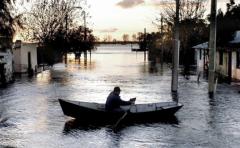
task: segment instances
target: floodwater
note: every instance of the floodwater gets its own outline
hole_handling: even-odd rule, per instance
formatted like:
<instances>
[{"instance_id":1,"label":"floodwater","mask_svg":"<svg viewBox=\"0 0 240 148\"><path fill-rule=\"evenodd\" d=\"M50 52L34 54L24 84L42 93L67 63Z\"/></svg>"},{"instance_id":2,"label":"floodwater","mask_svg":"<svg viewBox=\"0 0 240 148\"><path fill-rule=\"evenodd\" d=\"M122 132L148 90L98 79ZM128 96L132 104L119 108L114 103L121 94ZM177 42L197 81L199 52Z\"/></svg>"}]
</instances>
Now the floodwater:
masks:
<instances>
[{"instance_id":1,"label":"floodwater","mask_svg":"<svg viewBox=\"0 0 240 148\"><path fill-rule=\"evenodd\" d=\"M140 148L151 147L165 148L172 147L182 148L203 147L216 147L220 148L233 147L239 147L240 143L240 95L238 92L239 87L237 84L231 85L223 84L219 84L217 88L217 95L215 99L208 99L207 82L203 79L197 84L197 76L191 75L189 80L184 79L180 74L179 79L179 101L185 106L176 113L176 117L173 122L164 122L138 123L123 126L116 134L107 126L87 126L75 125L73 120L69 117L64 116L58 101L58 98L104 103L107 96L114 86L120 86L122 90L121 97L126 100L133 97L137 98L136 103L144 103L168 101L172 100L170 91L171 77L171 71L169 66L158 64L154 66L147 62L144 62L144 57L143 53L131 52L129 45L100 45L98 49L92 53L91 60L85 61L83 60L74 62L74 59L66 66L63 64L55 64L52 70L42 72L32 78L24 76L17 78L15 83L11 84L5 88L0 90L0 147L55 147L68 147L75 148L84 147L95 148L136 147Z\"/></svg>"}]
</instances>

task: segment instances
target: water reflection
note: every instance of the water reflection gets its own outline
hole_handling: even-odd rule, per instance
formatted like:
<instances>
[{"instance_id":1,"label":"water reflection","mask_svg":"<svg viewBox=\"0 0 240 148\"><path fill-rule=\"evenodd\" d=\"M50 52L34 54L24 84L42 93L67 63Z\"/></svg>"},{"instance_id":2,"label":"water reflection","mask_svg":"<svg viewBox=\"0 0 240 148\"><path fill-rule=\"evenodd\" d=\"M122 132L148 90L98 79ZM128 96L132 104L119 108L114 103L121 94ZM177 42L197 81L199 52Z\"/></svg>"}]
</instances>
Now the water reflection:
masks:
<instances>
[{"instance_id":1,"label":"water reflection","mask_svg":"<svg viewBox=\"0 0 240 148\"><path fill-rule=\"evenodd\" d=\"M66 122L65 123L63 131L64 134L68 134L72 132L73 131L77 131L77 130L81 131L81 130L85 131L92 130L97 130L101 128L106 126L106 124L98 123L91 123L83 121L81 121L76 119L72 119Z\"/></svg>"},{"instance_id":2,"label":"water reflection","mask_svg":"<svg viewBox=\"0 0 240 148\"><path fill-rule=\"evenodd\" d=\"M68 134L72 131L76 132L76 130L82 131L81 130L87 131L90 130L97 130L103 128L109 129L107 130L115 133L119 132L125 128L127 127L136 126L142 126L154 124L158 123L159 124L165 124L178 125L179 123L179 122L176 116L172 116L161 118L157 118L153 119L153 118L146 120L142 119L129 122L124 121L120 124L116 130L113 130L113 125L116 123L108 122L110 123L102 122L97 122L85 121L78 119L72 119L66 122L65 123L63 131L64 134Z\"/></svg>"},{"instance_id":3,"label":"water reflection","mask_svg":"<svg viewBox=\"0 0 240 148\"><path fill-rule=\"evenodd\" d=\"M167 119L161 120L148 121L150 122L143 121L125 123L120 126L119 127L117 131L113 131L111 124L109 125L102 124L98 124L94 123L94 124L85 123L81 121L75 120L75 119L67 121L64 126L63 133L64 135L69 136L78 137L84 133L95 133L99 136L104 139L104 144L103 148L104 147L129 147L129 143L132 143L135 148L135 144L139 143L146 144L149 139L148 138L146 139L141 136L143 133L141 132L146 132L146 135L150 134L155 131L150 130L152 129L146 127L152 127L156 128L155 133L157 129L158 128L162 126L167 126L178 127L179 121L178 123L178 119L174 116L171 117ZM103 145L103 144L98 144L100 145L95 145L98 147L102 145ZM97 144L100 141L96 141Z\"/></svg>"},{"instance_id":4,"label":"water reflection","mask_svg":"<svg viewBox=\"0 0 240 148\"><path fill-rule=\"evenodd\" d=\"M176 117L172 115L172 117L168 119L149 122L144 121L131 123L125 123L118 128L117 132L113 132L111 125L105 125L99 124L101 125L91 124L84 124L84 122L81 122L77 120L70 120L66 122L63 130L63 134L67 136L79 137L81 134L86 133L95 133L102 137L104 142L104 147L139 147L136 145L147 145L143 147L145 147L148 145L151 140L153 144L156 141L160 142L162 138L158 140L156 140L160 137L158 137L154 134L154 139L150 138L153 137L148 134L152 134L155 132L157 132L160 127L160 133L162 131L161 127L165 127L170 126L175 128L176 127L178 128L179 123ZM98 144L97 147L102 145L103 144ZM167 135L169 136L170 135L166 133L162 133ZM145 139L143 135L143 133L145 135ZM96 141L97 144L100 141Z\"/></svg>"},{"instance_id":5,"label":"water reflection","mask_svg":"<svg viewBox=\"0 0 240 148\"><path fill-rule=\"evenodd\" d=\"M108 146L110 147L114 147L118 148L122 145L120 145L123 138L122 137L122 136L121 132L115 133L117 132L112 132L112 130L110 129L106 129L106 134L109 135L109 137L108 135L109 141Z\"/></svg>"},{"instance_id":6,"label":"water reflection","mask_svg":"<svg viewBox=\"0 0 240 148\"><path fill-rule=\"evenodd\" d=\"M166 73L166 70L170 70L170 69L169 65L161 63L159 63L150 61L148 62L144 62L141 66L141 73L148 74L155 74L161 76L165 75L164 74L165 71Z\"/></svg>"},{"instance_id":7,"label":"water reflection","mask_svg":"<svg viewBox=\"0 0 240 148\"><path fill-rule=\"evenodd\" d=\"M71 71L77 71L82 69L89 70L94 70L96 67L96 62L91 59L80 59L78 60L72 61L68 61L67 65L66 63L65 66L66 68Z\"/></svg>"}]
</instances>

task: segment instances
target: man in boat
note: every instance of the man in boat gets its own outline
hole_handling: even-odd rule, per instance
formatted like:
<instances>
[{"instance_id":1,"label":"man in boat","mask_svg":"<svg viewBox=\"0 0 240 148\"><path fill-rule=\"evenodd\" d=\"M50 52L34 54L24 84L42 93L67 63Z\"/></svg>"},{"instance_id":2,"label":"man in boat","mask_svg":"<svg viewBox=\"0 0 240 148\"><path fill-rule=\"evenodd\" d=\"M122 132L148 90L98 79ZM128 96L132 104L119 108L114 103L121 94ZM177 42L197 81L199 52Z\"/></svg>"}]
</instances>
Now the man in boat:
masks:
<instances>
[{"instance_id":1,"label":"man in boat","mask_svg":"<svg viewBox=\"0 0 240 148\"><path fill-rule=\"evenodd\" d=\"M120 106L125 105L130 105L134 103L136 99L137 98L132 98L128 101L125 101L121 99L119 95L120 95L121 89L120 91L120 87L114 87L114 89L109 95L107 98L105 106L105 109L108 111L122 111L120 107Z\"/></svg>"}]
</instances>

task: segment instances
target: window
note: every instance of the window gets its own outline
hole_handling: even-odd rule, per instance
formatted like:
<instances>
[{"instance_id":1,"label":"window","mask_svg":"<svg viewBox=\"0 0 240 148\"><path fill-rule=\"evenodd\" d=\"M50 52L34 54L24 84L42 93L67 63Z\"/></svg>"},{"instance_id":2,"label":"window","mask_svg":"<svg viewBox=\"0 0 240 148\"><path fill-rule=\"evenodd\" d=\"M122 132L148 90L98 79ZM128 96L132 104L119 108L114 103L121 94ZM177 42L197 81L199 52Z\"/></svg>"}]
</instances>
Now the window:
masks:
<instances>
[{"instance_id":1,"label":"window","mask_svg":"<svg viewBox=\"0 0 240 148\"><path fill-rule=\"evenodd\" d=\"M219 65L223 65L223 51L219 51Z\"/></svg>"},{"instance_id":2,"label":"window","mask_svg":"<svg viewBox=\"0 0 240 148\"><path fill-rule=\"evenodd\" d=\"M240 68L240 52L238 50L236 53L236 67L239 68Z\"/></svg>"}]
</instances>

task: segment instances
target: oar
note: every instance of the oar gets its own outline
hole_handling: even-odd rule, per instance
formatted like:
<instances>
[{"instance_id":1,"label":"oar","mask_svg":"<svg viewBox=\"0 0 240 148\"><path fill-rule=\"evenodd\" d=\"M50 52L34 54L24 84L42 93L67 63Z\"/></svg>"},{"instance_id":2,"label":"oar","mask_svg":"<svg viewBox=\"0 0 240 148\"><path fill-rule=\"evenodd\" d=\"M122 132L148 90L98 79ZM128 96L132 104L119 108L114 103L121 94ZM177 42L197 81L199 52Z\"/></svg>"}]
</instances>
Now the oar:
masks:
<instances>
[{"instance_id":1,"label":"oar","mask_svg":"<svg viewBox=\"0 0 240 148\"><path fill-rule=\"evenodd\" d=\"M127 115L130 111L131 107L136 103L134 103L136 98L133 98L133 101L128 110L126 110L124 114L123 113L123 117L122 115L120 119L119 117L119 119L113 127L113 131L117 131L116 130L119 124Z\"/></svg>"}]
</instances>

